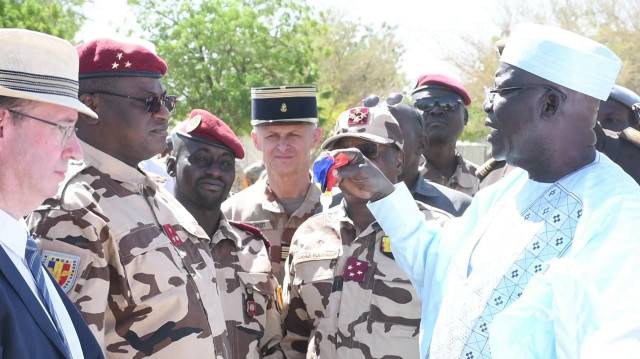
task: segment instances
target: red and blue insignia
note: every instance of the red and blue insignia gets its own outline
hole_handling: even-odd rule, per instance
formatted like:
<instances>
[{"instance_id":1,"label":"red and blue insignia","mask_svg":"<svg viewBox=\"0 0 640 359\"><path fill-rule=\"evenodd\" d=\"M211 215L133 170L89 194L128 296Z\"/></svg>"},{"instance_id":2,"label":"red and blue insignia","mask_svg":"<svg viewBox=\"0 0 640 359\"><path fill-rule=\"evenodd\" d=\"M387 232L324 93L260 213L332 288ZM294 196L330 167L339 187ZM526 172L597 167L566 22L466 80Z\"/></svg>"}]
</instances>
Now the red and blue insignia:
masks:
<instances>
[{"instance_id":1,"label":"red and blue insignia","mask_svg":"<svg viewBox=\"0 0 640 359\"><path fill-rule=\"evenodd\" d=\"M355 125L366 125L369 121L369 108L365 107L357 107L359 108L354 108L350 110L348 120L348 126Z\"/></svg>"},{"instance_id":2,"label":"red and blue insignia","mask_svg":"<svg viewBox=\"0 0 640 359\"><path fill-rule=\"evenodd\" d=\"M43 265L47 268L65 293L69 292L73 286L77 277L80 263L80 257L74 255L48 250L43 250L42 255Z\"/></svg>"}]
</instances>

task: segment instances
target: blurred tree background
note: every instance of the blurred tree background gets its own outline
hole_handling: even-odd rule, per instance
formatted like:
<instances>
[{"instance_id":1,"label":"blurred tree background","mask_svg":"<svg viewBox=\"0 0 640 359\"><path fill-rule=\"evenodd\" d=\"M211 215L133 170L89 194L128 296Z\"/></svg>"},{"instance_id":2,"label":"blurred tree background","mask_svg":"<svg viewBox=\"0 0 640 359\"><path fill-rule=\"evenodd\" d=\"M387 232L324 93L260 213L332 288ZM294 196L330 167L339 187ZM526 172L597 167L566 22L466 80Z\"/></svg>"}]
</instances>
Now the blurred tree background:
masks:
<instances>
[{"instance_id":1,"label":"blurred tree background","mask_svg":"<svg viewBox=\"0 0 640 359\"><path fill-rule=\"evenodd\" d=\"M414 83L401 69L405 48L394 27L384 23L372 24L360 19L351 18L336 12L315 10L306 0L175 0L171 2L150 0L128 0L129 7L137 17L138 29L127 34L149 40L155 44L158 52L170 65L166 81L169 91L180 96L180 103L174 114L174 122L184 119L192 107L204 108L219 115L240 135L250 132L250 87L311 84L318 86L320 117L320 124L328 135L338 114L347 108L359 105L362 98L372 93L384 96L395 91L409 94ZM456 73L449 74L460 79L472 95L473 103L469 108L470 120L461 139L469 141L483 141L487 133L482 106L484 86L491 86L498 61L494 45L496 41L507 37L512 26L519 22L534 22L555 25L583 34L607 45L623 59L623 66L617 83L640 93L640 7L640 0L540 0L533 2L497 0L485 24L497 29L494 36L487 38L475 33L457 33L454 41L448 39L440 44L441 51L436 55L452 65ZM81 6L93 0L0 0L0 26L5 27L21 27L49 33L72 41L85 20Z\"/></svg>"}]
</instances>

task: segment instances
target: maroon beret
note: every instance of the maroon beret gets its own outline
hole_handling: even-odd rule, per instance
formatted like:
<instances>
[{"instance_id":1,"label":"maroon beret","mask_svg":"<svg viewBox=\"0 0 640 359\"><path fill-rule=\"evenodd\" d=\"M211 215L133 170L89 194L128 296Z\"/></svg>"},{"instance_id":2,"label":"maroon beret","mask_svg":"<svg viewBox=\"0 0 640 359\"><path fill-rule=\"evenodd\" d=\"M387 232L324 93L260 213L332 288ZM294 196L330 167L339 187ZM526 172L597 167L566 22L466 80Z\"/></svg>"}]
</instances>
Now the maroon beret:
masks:
<instances>
[{"instance_id":1,"label":"maroon beret","mask_svg":"<svg viewBox=\"0 0 640 359\"><path fill-rule=\"evenodd\" d=\"M424 90L428 88L430 83L431 84L439 85L450 88L457 92L463 99L466 106L471 105L471 99L467 91L464 87L462 83L452 78L445 75L439 74L425 74L420 76L416 85L413 91L412 90L412 95L416 93Z\"/></svg>"},{"instance_id":2,"label":"maroon beret","mask_svg":"<svg viewBox=\"0 0 640 359\"><path fill-rule=\"evenodd\" d=\"M220 119L205 110L199 109L193 109L190 114L189 119L178 124L176 131L177 134L194 140L227 149L233 152L236 158L243 159L245 154L242 144L230 127Z\"/></svg>"},{"instance_id":3,"label":"maroon beret","mask_svg":"<svg viewBox=\"0 0 640 359\"><path fill-rule=\"evenodd\" d=\"M134 76L160 78L166 74L167 70L167 65L159 56L147 48L139 44L123 42L112 39L102 38L104 39L97 39L76 46L79 57L79 79L122 76Z\"/></svg>"}]
</instances>

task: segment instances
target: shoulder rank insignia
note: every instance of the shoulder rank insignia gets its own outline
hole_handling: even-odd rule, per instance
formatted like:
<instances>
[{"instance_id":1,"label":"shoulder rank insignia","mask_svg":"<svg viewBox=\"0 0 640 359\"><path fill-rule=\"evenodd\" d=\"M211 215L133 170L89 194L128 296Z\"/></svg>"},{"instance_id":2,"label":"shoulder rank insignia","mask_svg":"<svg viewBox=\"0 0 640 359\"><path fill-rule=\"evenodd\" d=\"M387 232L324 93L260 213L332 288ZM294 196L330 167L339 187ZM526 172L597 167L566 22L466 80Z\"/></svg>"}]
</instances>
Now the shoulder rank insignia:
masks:
<instances>
[{"instance_id":1,"label":"shoulder rank insignia","mask_svg":"<svg viewBox=\"0 0 640 359\"><path fill-rule=\"evenodd\" d=\"M48 250L44 250L42 253L43 264L49 271L61 287L64 292L68 293L74 284L78 273L80 261L80 257L74 255L58 252Z\"/></svg>"},{"instance_id":2,"label":"shoulder rank insignia","mask_svg":"<svg viewBox=\"0 0 640 359\"><path fill-rule=\"evenodd\" d=\"M387 235L382 237L381 246L381 252L386 256L392 259L395 259L392 252L390 239Z\"/></svg>"}]
</instances>

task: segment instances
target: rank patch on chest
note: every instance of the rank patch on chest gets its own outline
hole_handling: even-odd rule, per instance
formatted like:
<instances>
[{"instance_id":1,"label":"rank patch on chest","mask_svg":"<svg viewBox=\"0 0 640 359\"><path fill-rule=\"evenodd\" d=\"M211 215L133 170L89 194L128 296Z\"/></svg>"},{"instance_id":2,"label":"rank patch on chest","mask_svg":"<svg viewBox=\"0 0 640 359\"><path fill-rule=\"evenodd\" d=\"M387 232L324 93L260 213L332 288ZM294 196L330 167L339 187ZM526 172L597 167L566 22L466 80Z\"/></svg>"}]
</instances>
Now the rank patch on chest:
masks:
<instances>
[{"instance_id":1,"label":"rank patch on chest","mask_svg":"<svg viewBox=\"0 0 640 359\"><path fill-rule=\"evenodd\" d=\"M369 266L369 263L354 257L348 257L345 270L343 274L344 281L350 281L363 282Z\"/></svg>"},{"instance_id":2,"label":"rank patch on chest","mask_svg":"<svg viewBox=\"0 0 640 359\"><path fill-rule=\"evenodd\" d=\"M48 250L44 250L42 254L43 265L46 267L61 287L61 288L67 294L73 286L77 277L80 260L79 256L58 252Z\"/></svg>"},{"instance_id":3,"label":"rank patch on chest","mask_svg":"<svg viewBox=\"0 0 640 359\"><path fill-rule=\"evenodd\" d=\"M169 238L174 245L174 246L178 246L182 244L183 242L171 224L164 224L163 227L165 233Z\"/></svg>"}]
</instances>

